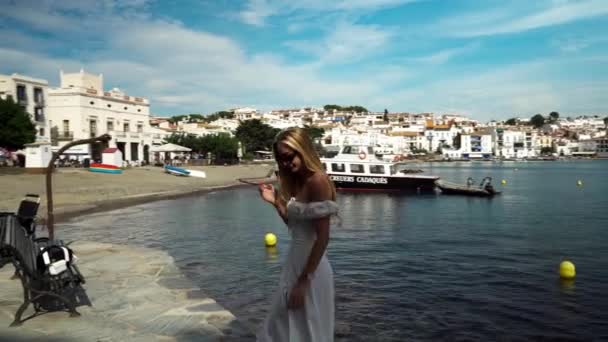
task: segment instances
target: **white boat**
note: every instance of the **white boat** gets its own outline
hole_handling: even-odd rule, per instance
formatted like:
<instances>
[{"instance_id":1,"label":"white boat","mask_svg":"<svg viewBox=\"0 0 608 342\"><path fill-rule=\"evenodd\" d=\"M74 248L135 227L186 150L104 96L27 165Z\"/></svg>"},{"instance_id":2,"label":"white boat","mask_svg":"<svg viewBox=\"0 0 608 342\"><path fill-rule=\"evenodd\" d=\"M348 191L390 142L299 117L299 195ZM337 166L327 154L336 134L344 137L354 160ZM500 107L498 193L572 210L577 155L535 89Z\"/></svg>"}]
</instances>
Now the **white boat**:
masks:
<instances>
[{"instance_id":1,"label":"white boat","mask_svg":"<svg viewBox=\"0 0 608 342\"><path fill-rule=\"evenodd\" d=\"M439 178L438 176L421 174L414 174L399 168L400 163L394 162L390 162L377 158L371 146L357 146L345 145L338 154L332 158L320 158L326 171L338 189L357 191L433 191L435 188L435 183Z\"/></svg>"}]
</instances>

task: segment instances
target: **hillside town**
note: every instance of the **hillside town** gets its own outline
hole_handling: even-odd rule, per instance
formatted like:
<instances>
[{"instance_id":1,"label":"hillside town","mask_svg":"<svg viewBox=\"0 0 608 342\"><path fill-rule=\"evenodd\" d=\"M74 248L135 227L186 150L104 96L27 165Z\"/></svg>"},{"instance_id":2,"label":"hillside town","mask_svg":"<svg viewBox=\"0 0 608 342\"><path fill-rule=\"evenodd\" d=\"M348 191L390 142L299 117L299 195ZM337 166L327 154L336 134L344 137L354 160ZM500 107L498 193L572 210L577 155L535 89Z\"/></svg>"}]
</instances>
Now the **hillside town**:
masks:
<instances>
[{"instance_id":1,"label":"hillside town","mask_svg":"<svg viewBox=\"0 0 608 342\"><path fill-rule=\"evenodd\" d=\"M185 134L200 136L223 134L232 136L242 122L256 119L271 127L281 129L294 126L321 128L324 132L317 142L329 151L336 151L344 145L359 145L372 146L377 154L397 159L431 155L434 159L447 160L509 160L572 157L608 157L607 117L605 113L568 118L562 117L556 112L531 118L514 118L503 121L480 122L460 114L392 112L368 112L362 107L344 107L329 105L322 108L305 108L277 109L265 112L249 107L234 108L222 111L228 115L218 117L212 121L206 120L200 115L181 115L178 120L151 114L151 99L129 95L118 88L105 89L103 75L91 74L81 70L75 73L60 72L60 83L58 87L49 86L48 81L18 74L0 75L0 99L11 98L29 114L36 127L36 143L50 143L53 152L71 141L109 134L112 138L107 147L120 149L125 161L136 165L150 163L160 157L154 148L161 145L172 135ZM67 150L66 154L77 160L96 157L100 152L94 144L76 146Z\"/></svg>"}]
</instances>

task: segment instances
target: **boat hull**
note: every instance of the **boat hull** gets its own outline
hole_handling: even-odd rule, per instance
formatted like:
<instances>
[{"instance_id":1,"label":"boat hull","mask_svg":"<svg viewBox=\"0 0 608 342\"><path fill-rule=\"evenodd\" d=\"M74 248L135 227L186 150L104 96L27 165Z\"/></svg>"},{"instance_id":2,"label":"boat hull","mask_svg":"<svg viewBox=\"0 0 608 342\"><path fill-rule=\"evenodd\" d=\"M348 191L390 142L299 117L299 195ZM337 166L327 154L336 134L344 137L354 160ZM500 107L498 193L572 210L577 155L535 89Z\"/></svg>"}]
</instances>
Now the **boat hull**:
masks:
<instances>
[{"instance_id":1,"label":"boat hull","mask_svg":"<svg viewBox=\"0 0 608 342\"><path fill-rule=\"evenodd\" d=\"M460 195L478 197L492 197L501 193L500 191L489 191L484 189L478 188L468 187L443 183L441 182L437 182L437 186L441 191L442 194L449 195Z\"/></svg>"},{"instance_id":2,"label":"boat hull","mask_svg":"<svg viewBox=\"0 0 608 342\"><path fill-rule=\"evenodd\" d=\"M188 170L181 168L168 165L167 165L164 167L166 172L174 175L181 176L189 176L190 172Z\"/></svg>"},{"instance_id":3,"label":"boat hull","mask_svg":"<svg viewBox=\"0 0 608 342\"><path fill-rule=\"evenodd\" d=\"M119 169L100 168L94 167L90 167L89 170L91 172L105 173L114 174L121 174L123 170Z\"/></svg>"},{"instance_id":4,"label":"boat hull","mask_svg":"<svg viewBox=\"0 0 608 342\"><path fill-rule=\"evenodd\" d=\"M330 178L334 183L337 189L345 191L367 191L390 192L432 192L435 188L435 181L440 177L428 176L397 177L385 176L377 176L345 174L333 174L329 173Z\"/></svg>"},{"instance_id":5,"label":"boat hull","mask_svg":"<svg viewBox=\"0 0 608 342\"><path fill-rule=\"evenodd\" d=\"M89 171L92 172L104 173L115 174L120 174L122 173L122 169L117 166L108 164L96 163L91 163L89 167Z\"/></svg>"}]
</instances>

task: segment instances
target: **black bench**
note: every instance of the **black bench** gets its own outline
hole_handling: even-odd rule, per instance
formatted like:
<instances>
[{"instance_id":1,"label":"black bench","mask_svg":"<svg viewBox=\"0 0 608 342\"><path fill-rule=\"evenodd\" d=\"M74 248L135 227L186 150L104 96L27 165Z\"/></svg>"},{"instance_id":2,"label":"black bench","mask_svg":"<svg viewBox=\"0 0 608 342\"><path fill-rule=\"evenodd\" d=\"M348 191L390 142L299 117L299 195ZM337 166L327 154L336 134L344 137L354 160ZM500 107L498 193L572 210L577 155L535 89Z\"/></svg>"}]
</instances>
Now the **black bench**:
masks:
<instances>
[{"instance_id":1,"label":"black bench","mask_svg":"<svg viewBox=\"0 0 608 342\"><path fill-rule=\"evenodd\" d=\"M33 304L35 313L32 317L48 311L55 311L59 308L67 309L73 317L81 315L76 311L76 289L80 284L84 284L84 279L75 265L69 262L66 270L56 275L52 275L45 265L40 266L37 259L42 249L50 245L63 246L63 241L57 240L35 241L24 227L20 223L18 216L10 213L0 213L0 266L10 262L14 265L16 272L22 284L24 297L24 301L15 315L15 319L11 326L17 326L23 324L21 317L29 304Z\"/></svg>"}]
</instances>

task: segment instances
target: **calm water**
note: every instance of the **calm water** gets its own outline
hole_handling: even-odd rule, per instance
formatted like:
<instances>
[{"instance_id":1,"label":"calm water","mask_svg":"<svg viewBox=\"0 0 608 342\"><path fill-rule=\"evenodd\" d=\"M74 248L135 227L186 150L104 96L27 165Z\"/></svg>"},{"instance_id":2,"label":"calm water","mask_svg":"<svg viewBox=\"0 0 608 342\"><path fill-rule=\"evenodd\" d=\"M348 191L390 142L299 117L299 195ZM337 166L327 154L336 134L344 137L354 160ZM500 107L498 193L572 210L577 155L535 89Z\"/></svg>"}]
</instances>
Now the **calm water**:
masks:
<instances>
[{"instance_id":1,"label":"calm water","mask_svg":"<svg viewBox=\"0 0 608 342\"><path fill-rule=\"evenodd\" d=\"M333 228L328 254L334 268L336 281L338 340L352 341L453 340L522 340L554 339L598 340L608 338L608 161L571 162L486 163L479 162L424 165L425 169L445 179L464 183L470 175L478 182L486 175L494 177L496 187L504 191L501 196L491 199L430 195L338 194L343 226ZM58 227L58 234L65 239L87 239L147 246L165 249L172 255L188 277L254 329L264 317L280 271L280 261L285 255L289 241L288 233L271 207L260 201L254 187L208 194L200 197L158 202L80 218ZM563 258L571 259L578 268L575 282L561 282L556 269ZM280 241L277 250L267 250L263 245L263 234L268 231L276 233ZM584 182L582 188L575 185L578 178ZM502 178L508 183L500 186Z\"/></svg>"}]
</instances>

